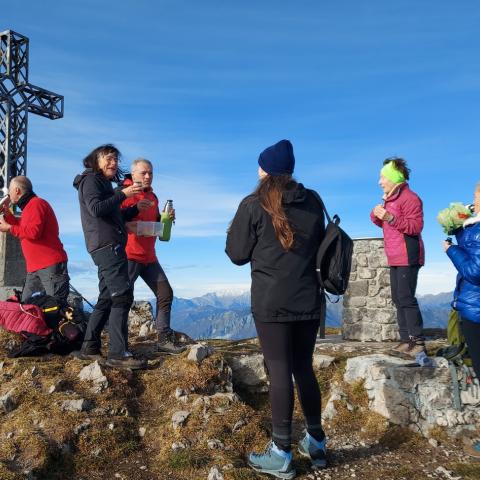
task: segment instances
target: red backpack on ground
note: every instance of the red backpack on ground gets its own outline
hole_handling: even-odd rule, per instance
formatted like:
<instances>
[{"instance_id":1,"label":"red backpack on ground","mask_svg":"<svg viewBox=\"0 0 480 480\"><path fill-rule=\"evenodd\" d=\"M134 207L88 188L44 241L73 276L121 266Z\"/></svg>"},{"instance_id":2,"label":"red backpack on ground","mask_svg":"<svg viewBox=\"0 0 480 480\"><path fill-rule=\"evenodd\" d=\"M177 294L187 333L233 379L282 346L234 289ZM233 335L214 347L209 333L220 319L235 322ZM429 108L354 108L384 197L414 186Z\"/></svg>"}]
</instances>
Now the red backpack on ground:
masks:
<instances>
[{"instance_id":1,"label":"red backpack on ground","mask_svg":"<svg viewBox=\"0 0 480 480\"><path fill-rule=\"evenodd\" d=\"M44 314L42 310L39 306L30 304L23 304L13 301L8 301L4 302L0 302L0 327L10 332L21 334L23 332L32 333L39 336L48 336L52 334L53 330L46 324Z\"/></svg>"}]
</instances>

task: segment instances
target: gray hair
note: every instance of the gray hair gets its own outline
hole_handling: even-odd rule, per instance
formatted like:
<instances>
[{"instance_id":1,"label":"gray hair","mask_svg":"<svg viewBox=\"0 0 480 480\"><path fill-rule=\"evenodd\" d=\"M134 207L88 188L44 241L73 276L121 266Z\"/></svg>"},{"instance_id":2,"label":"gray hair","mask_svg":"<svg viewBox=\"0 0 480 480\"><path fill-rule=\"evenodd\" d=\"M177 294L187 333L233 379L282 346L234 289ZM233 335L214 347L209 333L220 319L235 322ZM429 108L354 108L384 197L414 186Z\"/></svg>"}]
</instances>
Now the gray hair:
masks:
<instances>
[{"instance_id":1,"label":"gray hair","mask_svg":"<svg viewBox=\"0 0 480 480\"><path fill-rule=\"evenodd\" d=\"M140 157L134 160L133 161L131 165L131 169L132 173L133 171L139 163L144 163L148 165L152 170L153 172L153 166L151 162L144 158Z\"/></svg>"},{"instance_id":2,"label":"gray hair","mask_svg":"<svg viewBox=\"0 0 480 480\"><path fill-rule=\"evenodd\" d=\"M12 178L11 182L24 193L29 193L33 191L32 181L31 183L30 179L25 176L17 176Z\"/></svg>"}]
</instances>

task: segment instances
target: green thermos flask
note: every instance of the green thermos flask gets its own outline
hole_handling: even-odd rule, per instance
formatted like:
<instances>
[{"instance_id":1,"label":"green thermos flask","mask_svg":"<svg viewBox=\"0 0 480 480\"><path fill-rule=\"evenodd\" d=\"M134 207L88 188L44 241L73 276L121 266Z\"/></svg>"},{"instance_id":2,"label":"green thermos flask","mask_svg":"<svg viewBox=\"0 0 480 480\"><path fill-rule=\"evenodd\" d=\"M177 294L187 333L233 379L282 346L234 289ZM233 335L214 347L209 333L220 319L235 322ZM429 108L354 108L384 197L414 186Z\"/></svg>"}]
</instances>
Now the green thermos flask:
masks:
<instances>
[{"instance_id":1,"label":"green thermos flask","mask_svg":"<svg viewBox=\"0 0 480 480\"><path fill-rule=\"evenodd\" d=\"M162 241L168 241L170 240L172 225L173 221L170 216L170 213L173 209L173 200L167 200L164 208L160 216L160 221L163 225L163 230L162 235L157 238Z\"/></svg>"}]
</instances>

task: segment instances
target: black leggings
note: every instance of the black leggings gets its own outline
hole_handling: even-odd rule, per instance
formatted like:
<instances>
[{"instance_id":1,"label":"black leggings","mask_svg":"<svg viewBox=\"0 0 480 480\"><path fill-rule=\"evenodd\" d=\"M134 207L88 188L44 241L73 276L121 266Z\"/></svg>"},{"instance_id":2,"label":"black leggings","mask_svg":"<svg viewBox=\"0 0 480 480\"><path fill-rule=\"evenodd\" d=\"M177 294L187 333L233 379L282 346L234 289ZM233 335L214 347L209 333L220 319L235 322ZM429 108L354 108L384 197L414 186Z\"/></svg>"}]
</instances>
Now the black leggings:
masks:
<instances>
[{"instance_id":1,"label":"black leggings","mask_svg":"<svg viewBox=\"0 0 480 480\"><path fill-rule=\"evenodd\" d=\"M423 320L415 294L420 266L394 266L390 267L390 276L392 300L396 307L397 311L397 322L399 327L400 341L407 342L412 339L423 341Z\"/></svg>"},{"instance_id":2,"label":"black leggings","mask_svg":"<svg viewBox=\"0 0 480 480\"><path fill-rule=\"evenodd\" d=\"M290 450L291 438L291 427L294 404L293 376L295 381L308 432L315 438L320 441L325 437L321 425L321 400L319 386L312 367L312 358L319 324L319 320L306 321L270 323L255 321L257 331L268 373L270 382L270 399L272 414L272 437L277 446L285 450Z\"/></svg>"},{"instance_id":3,"label":"black leggings","mask_svg":"<svg viewBox=\"0 0 480 480\"><path fill-rule=\"evenodd\" d=\"M468 348L468 351L472 360L472 365L476 375L480 380L480 323L470 321L462 318L461 328Z\"/></svg>"}]
</instances>

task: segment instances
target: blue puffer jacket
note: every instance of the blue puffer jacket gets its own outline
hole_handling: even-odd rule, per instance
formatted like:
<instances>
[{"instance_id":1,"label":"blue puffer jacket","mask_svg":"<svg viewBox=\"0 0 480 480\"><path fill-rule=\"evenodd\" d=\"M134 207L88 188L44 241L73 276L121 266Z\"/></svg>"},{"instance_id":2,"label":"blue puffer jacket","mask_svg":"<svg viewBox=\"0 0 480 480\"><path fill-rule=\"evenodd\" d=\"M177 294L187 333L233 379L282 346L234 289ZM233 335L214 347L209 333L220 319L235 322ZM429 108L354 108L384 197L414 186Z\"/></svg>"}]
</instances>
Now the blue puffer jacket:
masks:
<instances>
[{"instance_id":1,"label":"blue puffer jacket","mask_svg":"<svg viewBox=\"0 0 480 480\"><path fill-rule=\"evenodd\" d=\"M460 313L461 317L476 323L480 323L480 216L475 217L476 223L465 227L456 232L457 245L453 245L447 250L447 254L453 263L458 272L456 288L454 294L453 307Z\"/></svg>"}]
</instances>

